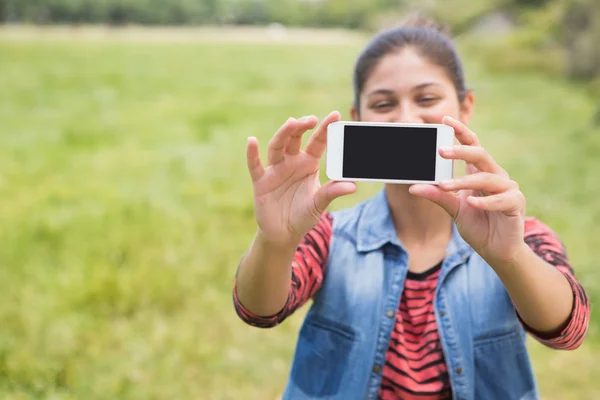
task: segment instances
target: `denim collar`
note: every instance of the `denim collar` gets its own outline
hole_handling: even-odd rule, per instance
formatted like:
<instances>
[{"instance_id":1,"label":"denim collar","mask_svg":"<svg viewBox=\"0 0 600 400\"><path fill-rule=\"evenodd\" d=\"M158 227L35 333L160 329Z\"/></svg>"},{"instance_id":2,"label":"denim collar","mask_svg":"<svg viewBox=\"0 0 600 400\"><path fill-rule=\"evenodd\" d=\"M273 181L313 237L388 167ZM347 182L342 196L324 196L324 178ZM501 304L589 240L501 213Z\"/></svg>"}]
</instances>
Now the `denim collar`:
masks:
<instances>
[{"instance_id":1,"label":"denim collar","mask_svg":"<svg viewBox=\"0 0 600 400\"><path fill-rule=\"evenodd\" d=\"M394 225L386 195L386 191L384 188L375 196L367 201L359 218L357 229L357 250L363 252L373 251L389 243L402 247L397 235Z\"/></svg>"},{"instance_id":2,"label":"denim collar","mask_svg":"<svg viewBox=\"0 0 600 400\"><path fill-rule=\"evenodd\" d=\"M405 249L398 239L396 231L386 195L386 190L382 189L376 196L367 201L359 218L357 229L357 250L363 252L369 252L380 248L389 243ZM447 249L447 255L451 255L458 254L460 258L466 259L473 251L460 235L454 222L453 221L452 234L452 238Z\"/></svg>"}]
</instances>

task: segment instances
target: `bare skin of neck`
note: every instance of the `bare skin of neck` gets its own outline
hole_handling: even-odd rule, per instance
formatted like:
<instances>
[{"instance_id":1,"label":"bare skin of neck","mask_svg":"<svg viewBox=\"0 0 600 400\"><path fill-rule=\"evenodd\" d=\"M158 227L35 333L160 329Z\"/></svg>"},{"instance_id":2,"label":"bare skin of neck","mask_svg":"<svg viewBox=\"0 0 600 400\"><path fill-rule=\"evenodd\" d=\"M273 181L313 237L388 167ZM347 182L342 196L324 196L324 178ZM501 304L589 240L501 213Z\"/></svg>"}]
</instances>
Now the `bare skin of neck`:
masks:
<instances>
[{"instance_id":1,"label":"bare skin of neck","mask_svg":"<svg viewBox=\"0 0 600 400\"><path fill-rule=\"evenodd\" d=\"M409 258L409 271L417 273L424 272L439 263L444 257L446 249L451 239L452 233L452 219L442 208L427 200L411 195L408 191L409 185L386 185L386 195L398 237L408 252Z\"/></svg>"}]
</instances>

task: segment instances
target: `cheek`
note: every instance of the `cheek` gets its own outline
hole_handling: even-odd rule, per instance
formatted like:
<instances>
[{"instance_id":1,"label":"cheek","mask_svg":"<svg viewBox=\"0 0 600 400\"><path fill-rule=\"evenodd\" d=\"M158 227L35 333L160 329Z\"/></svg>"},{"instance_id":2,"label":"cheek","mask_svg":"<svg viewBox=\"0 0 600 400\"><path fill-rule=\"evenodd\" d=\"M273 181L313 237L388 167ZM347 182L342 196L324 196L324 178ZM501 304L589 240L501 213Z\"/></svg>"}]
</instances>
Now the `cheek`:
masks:
<instances>
[{"instance_id":1,"label":"cheek","mask_svg":"<svg viewBox=\"0 0 600 400\"><path fill-rule=\"evenodd\" d=\"M388 122L390 118L390 115L394 112L393 109L386 113L376 112L372 110L365 107L361 107L360 116L360 120L364 122Z\"/></svg>"},{"instance_id":2,"label":"cheek","mask_svg":"<svg viewBox=\"0 0 600 400\"><path fill-rule=\"evenodd\" d=\"M367 110L365 110L361 115L361 120L365 122L388 122L390 118L390 116L389 118L390 113L375 113L371 111Z\"/></svg>"},{"instance_id":3,"label":"cheek","mask_svg":"<svg viewBox=\"0 0 600 400\"><path fill-rule=\"evenodd\" d=\"M421 108L421 117L425 123L437 124L441 124L442 120L445 116L449 116L459 120L460 114L458 106L452 103L448 102L442 102L432 107L426 108Z\"/></svg>"}]
</instances>

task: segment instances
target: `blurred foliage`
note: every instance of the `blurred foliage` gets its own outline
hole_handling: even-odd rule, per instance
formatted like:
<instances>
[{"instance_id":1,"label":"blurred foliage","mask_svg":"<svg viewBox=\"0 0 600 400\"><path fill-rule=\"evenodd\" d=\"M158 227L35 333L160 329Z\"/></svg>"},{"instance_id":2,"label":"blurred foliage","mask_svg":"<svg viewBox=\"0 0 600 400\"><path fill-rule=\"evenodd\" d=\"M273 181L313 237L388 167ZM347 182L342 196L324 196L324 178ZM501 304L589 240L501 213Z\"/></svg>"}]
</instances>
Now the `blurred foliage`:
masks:
<instances>
[{"instance_id":1,"label":"blurred foliage","mask_svg":"<svg viewBox=\"0 0 600 400\"><path fill-rule=\"evenodd\" d=\"M464 0L303 0L84 0L0 0L0 21L11 22L56 23L92 23L103 22L115 24L131 23L146 24L255 24L276 23L316 27L368 28L375 26L378 19L387 20L403 14L408 10L422 10L434 15L452 25L460 31L485 14L508 8L519 11L552 7L576 2L593 4L595 0L482 0L475 2Z\"/></svg>"},{"instance_id":2,"label":"blurred foliage","mask_svg":"<svg viewBox=\"0 0 600 400\"><path fill-rule=\"evenodd\" d=\"M0 21L12 22L59 23L95 23L100 22L119 25L126 23L179 25L180 24L261 24L276 22L288 25L295 25L319 27L334 27L359 28L363 26L371 13L393 6L396 2L388 0L381 0L368 2L361 0L332 0L324 1L299 0L123 0L0 0Z\"/></svg>"},{"instance_id":3,"label":"blurred foliage","mask_svg":"<svg viewBox=\"0 0 600 400\"><path fill-rule=\"evenodd\" d=\"M568 58L569 62L568 67L570 76L577 78L591 79L600 75L600 2L594 1L575 0L570 2L562 16L562 24L558 24L562 29L561 36L563 40L569 56Z\"/></svg>"}]
</instances>

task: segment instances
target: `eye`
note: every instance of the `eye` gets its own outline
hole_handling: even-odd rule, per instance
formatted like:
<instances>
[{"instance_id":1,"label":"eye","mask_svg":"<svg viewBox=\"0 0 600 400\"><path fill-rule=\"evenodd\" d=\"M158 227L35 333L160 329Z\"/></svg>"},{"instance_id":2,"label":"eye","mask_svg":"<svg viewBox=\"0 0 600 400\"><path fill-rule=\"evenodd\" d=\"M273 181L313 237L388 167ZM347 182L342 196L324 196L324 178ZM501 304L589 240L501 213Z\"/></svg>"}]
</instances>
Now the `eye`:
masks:
<instances>
[{"instance_id":1,"label":"eye","mask_svg":"<svg viewBox=\"0 0 600 400\"><path fill-rule=\"evenodd\" d=\"M393 106L393 104L389 102L380 102L373 105L372 108L379 110L388 108Z\"/></svg>"},{"instance_id":2,"label":"eye","mask_svg":"<svg viewBox=\"0 0 600 400\"><path fill-rule=\"evenodd\" d=\"M428 105L433 103L439 100L439 97L433 96L421 96L423 97L419 97L417 100L418 103L424 105Z\"/></svg>"}]
</instances>

